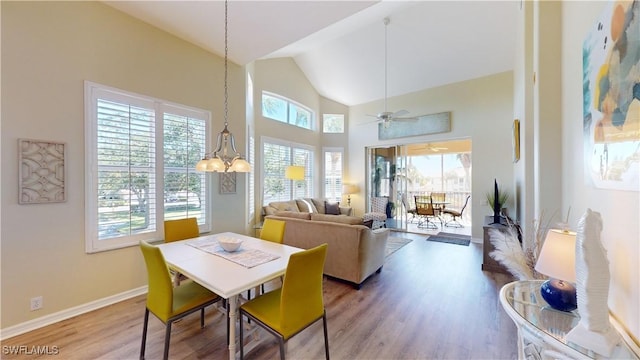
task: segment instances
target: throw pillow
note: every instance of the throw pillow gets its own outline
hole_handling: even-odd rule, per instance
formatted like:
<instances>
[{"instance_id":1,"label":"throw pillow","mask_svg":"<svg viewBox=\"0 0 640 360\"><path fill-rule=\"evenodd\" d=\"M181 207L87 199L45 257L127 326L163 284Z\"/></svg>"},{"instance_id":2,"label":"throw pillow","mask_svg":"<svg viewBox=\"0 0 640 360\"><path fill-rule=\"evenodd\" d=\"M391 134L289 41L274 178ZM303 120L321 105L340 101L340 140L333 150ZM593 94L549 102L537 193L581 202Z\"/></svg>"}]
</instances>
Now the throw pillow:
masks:
<instances>
[{"instance_id":1,"label":"throw pillow","mask_svg":"<svg viewBox=\"0 0 640 360\"><path fill-rule=\"evenodd\" d=\"M314 209L313 205L311 205L311 203L304 199L296 199L296 201L298 208L301 212L305 212L312 213L316 212Z\"/></svg>"},{"instance_id":2,"label":"throw pillow","mask_svg":"<svg viewBox=\"0 0 640 360\"><path fill-rule=\"evenodd\" d=\"M329 203L325 201L325 214L338 215L340 215L339 201L338 203Z\"/></svg>"}]
</instances>

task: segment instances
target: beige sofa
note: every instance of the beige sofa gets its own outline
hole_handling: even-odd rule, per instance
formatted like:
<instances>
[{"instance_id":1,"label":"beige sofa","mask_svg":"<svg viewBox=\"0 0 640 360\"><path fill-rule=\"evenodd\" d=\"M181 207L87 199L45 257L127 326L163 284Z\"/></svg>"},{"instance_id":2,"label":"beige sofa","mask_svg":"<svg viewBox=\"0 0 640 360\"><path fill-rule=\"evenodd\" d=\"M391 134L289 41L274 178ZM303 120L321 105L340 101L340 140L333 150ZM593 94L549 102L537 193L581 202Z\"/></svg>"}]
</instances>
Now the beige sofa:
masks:
<instances>
[{"instance_id":1,"label":"beige sofa","mask_svg":"<svg viewBox=\"0 0 640 360\"><path fill-rule=\"evenodd\" d=\"M338 203L331 203L319 198L300 198L295 200L285 201L278 201L269 203L268 205L263 207L263 216L273 215L277 212L284 211L326 214L333 209L334 215L345 215L349 216L352 215L352 208L342 206Z\"/></svg>"},{"instance_id":2,"label":"beige sofa","mask_svg":"<svg viewBox=\"0 0 640 360\"><path fill-rule=\"evenodd\" d=\"M285 233L283 242L288 245L308 249L324 243L328 243L328 250L323 274L349 282L359 289L364 280L374 273L381 271L385 257L385 251L389 230L385 228L374 230L362 225L362 218L349 216L284 211L266 217L286 221Z\"/></svg>"}]
</instances>

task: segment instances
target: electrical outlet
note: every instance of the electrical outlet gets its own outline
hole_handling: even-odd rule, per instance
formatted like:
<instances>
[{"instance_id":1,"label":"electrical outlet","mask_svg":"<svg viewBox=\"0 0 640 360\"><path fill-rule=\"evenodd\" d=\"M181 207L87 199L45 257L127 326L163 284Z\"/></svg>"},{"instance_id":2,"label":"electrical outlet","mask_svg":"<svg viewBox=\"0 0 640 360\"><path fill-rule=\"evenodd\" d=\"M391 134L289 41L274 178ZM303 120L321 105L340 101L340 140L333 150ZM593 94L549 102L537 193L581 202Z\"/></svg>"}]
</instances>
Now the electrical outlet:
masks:
<instances>
[{"instance_id":1,"label":"electrical outlet","mask_svg":"<svg viewBox=\"0 0 640 360\"><path fill-rule=\"evenodd\" d=\"M42 296L39 296L31 298L30 303L30 310L33 311L41 309L43 306L43 298Z\"/></svg>"}]
</instances>

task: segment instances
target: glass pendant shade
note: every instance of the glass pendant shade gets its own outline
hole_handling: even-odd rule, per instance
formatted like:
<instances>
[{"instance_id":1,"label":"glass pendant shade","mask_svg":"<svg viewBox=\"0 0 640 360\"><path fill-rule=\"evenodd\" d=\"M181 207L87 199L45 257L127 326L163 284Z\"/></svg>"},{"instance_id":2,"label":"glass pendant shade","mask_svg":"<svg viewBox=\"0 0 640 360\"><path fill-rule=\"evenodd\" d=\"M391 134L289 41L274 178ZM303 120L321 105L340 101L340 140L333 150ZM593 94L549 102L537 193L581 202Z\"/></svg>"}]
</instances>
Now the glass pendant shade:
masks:
<instances>
[{"instance_id":1,"label":"glass pendant shade","mask_svg":"<svg viewBox=\"0 0 640 360\"><path fill-rule=\"evenodd\" d=\"M229 169L229 171L242 172L250 172L251 168L250 165L245 159L241 158L237 158L232 164Z\"/></svg>"}]
</instances>

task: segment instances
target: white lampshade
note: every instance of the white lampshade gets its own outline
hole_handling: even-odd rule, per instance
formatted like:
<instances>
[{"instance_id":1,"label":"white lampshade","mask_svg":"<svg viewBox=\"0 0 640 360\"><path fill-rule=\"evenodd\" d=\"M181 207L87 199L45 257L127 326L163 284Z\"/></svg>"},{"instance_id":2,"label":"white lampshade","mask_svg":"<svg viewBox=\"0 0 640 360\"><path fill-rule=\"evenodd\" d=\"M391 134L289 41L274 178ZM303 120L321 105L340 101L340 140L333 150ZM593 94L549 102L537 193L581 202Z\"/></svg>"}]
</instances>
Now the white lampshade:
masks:
<instances>
[{"instance_id":1,"label":"white lampshade","mask_svg":"<svg viewBox=\"0 0 640 360\"><path fill-rule=\"evenodd\" d=\"M356 194L359 192L359 188L358 185L352 184L343 184L342 187L342 193L347 195Z\"/></svg>"},{"instance_id":2,"label":"white lampshade","mask_svg":"<svg viewBox=\"0 0 640 360\"><path fill-rule=\"evenodd\" d=\"M304 180L305 176L305 170L304 166L288 166L285 170L285 178L292 180Z\"/></svg>"},{"instance_id":3,"label":"white lampshade","mask_svg":"<svg viewBox=\"0 0 640 360\"><path fill-rule=\"evenodd\" d=\"M575 232L552 229L548 231L535 267L535 270L552 278L572 282L576 282L575 261L575 252L576 234Z\"/></svg>"}]
</instances>

